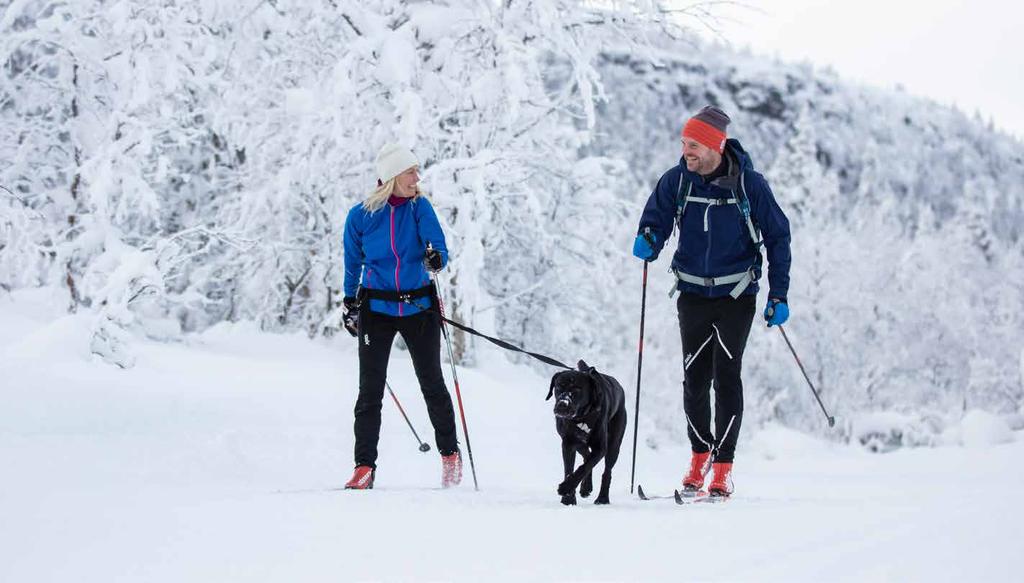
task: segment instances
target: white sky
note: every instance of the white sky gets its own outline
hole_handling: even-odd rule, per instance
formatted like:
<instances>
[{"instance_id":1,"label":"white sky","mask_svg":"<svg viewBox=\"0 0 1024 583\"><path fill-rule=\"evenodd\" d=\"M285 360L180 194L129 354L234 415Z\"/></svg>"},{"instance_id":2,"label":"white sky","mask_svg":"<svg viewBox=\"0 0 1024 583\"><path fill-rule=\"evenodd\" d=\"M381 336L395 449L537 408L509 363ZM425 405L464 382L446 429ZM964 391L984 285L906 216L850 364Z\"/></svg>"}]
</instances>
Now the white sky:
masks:
<instances>
[{"instance_id":1,"label":"white sky","mask_svg":"<svg viewBox=\"0 0 1024 583\"><path fill-rule=\"evenodd\" d=\"M778 57L787 61L809 61L816 65L831 66L843 79L889 88L901 85L910 94L924 96L944 104L955 104L969 115L978 110L985 120L992 119L997 127L1024 139L1024 6L1012 0L929 0L868 0L850 1L798 0L746 0L741 4L721 3L711 8L726 21L721 23L721 33L736 48L749 47L753 52ZM699 0L681 0L680 5L691 5Z\"/></svg>"}]
</instances>

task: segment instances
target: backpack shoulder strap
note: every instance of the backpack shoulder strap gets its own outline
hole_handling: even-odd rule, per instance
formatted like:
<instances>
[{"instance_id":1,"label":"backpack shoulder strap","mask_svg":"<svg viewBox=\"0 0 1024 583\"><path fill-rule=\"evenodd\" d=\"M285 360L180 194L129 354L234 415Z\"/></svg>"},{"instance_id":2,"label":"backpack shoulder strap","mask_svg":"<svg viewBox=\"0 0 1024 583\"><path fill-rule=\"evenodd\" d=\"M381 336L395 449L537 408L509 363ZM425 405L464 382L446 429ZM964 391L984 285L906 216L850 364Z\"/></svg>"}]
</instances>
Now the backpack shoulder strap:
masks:
<instances>
[{"instance_id":1,"label":"backpack shoulder strap","mask_svg":"<svg viewBox=\"0 0 1024 583\"><path fill-rule=\"evenodd\" d=\"M675 225L681 227L680 223L692 190L692 182L685 180L683 173L680 171L680 177L677 189L676 199L677 209L675 220ZM684 183L685 185L685 195L684 192Z\"/></svg>"},{"instance_id":2,"label":"backpack shoulder strap","mask_svg":"<svg viewBox=\"0 0 1024 583\"><path fill-rule=\"evenodd\" d=\"M760 235L759 229L755 225L752 217L751 209L745 186L745 172L741 170L739 177L739 186L737 194L738 204L747 226L752 240L757 247L763 244L763 240Z\"/></svg>"}]
</instances>

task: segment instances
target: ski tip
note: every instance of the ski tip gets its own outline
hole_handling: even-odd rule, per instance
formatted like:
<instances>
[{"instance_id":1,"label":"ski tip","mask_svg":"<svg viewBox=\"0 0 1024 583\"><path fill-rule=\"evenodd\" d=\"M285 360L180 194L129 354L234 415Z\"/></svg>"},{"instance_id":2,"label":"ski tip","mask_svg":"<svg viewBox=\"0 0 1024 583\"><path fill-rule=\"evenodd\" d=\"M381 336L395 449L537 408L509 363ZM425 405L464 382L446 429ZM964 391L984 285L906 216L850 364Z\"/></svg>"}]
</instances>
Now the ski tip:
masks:
<instances>
[{"instance_id":1,"label":"ski tip","mask_svg":"<svg viewBox=\"0 0 1024 583\"><path fill-rule=\"evenodd\" d=\"M684 504L684 502L680 493L678 489L673 491L673 496L677 504Z\"/></svg>"},{"instance_id":2,"label":"ski tip","mask_svg":"<svg viewBox=\"0 0 1024 583\"><path fill-rule=\"evenodd\" d=\"M648 498L644 492L641 485L640 487L639 483L637 486L637 491L638 497L642 500L648 500Z\"/></svg>"}]
</instances>

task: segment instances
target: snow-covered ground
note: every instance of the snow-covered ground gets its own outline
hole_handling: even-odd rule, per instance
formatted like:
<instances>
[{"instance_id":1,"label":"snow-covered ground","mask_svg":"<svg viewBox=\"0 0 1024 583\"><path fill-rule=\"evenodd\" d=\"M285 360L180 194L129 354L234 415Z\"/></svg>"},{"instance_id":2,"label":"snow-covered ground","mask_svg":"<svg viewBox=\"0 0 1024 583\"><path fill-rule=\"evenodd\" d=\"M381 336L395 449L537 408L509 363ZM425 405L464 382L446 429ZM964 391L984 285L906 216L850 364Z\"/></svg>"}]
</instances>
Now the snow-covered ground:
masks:
<instances>
[{"instance_id":1,"label":"snow-covered ground","mask_svg":"<svg viewBox=\"0 0 1024 583\"><path fill-rule=\"evenodd\" d=\"M251 325L222 326L175 344L141 343L136 367L122 372L87 354L90 315L65 316L49 307L60 304L46 290L0 296L0 581L523 581L708 581L1023 580L1024 440L1018 431L1010 443L869 453L859 448L828 443L783 429L745 427L735 474L737 496L725 505L680 507L667 500L642 502L629 495L630 431L613 482L611 507L562 507L554 490L562 471L545 378L490 354L481 368L460 371L481 491L474 493L467 463L464 485L448 492L438 488L440 465L407 354L395 351L390 376L394 389L433 451L422 454L393 404L386 401L376 490L367 493L338 490L351 472L351 414L357 383L355 344L346 337L328 342L260 333ZM638 477L649 494L670 493L688 460L684 447L641 450Z\"/></svg>"}]
</instances>

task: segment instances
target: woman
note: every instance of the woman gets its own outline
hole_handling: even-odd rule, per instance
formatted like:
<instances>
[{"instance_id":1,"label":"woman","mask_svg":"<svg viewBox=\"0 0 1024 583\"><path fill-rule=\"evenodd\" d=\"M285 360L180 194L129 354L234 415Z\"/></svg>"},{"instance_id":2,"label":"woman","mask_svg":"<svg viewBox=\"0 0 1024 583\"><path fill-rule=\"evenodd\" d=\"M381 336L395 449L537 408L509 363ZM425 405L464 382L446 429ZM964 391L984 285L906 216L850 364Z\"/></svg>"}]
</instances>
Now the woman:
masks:
<instances>
[{"instance_id":1,"label":"woman","mask_svg":"<svg viewBox=\"0 0 1024 583\"><path fill-rule=\"evenodd\" d=\"M452 401L444 383L440 359L440 322L430 308L434 296L428 271L437 272L447 264L448 254L444 236L432 206L419 190L418 162L411 151L401 145L389 144L382 148L376 160L377 188L365 201L355 206L347 216L344 233L344 326L359 339L359 391L355 409L355 470L345 489L371 489L374 483L382 406L388 361L395 333L401 334L409 350L435 433L436 446L442 457L442 487L459 485L462 475Z\"/></svg>"}]
</instances>

